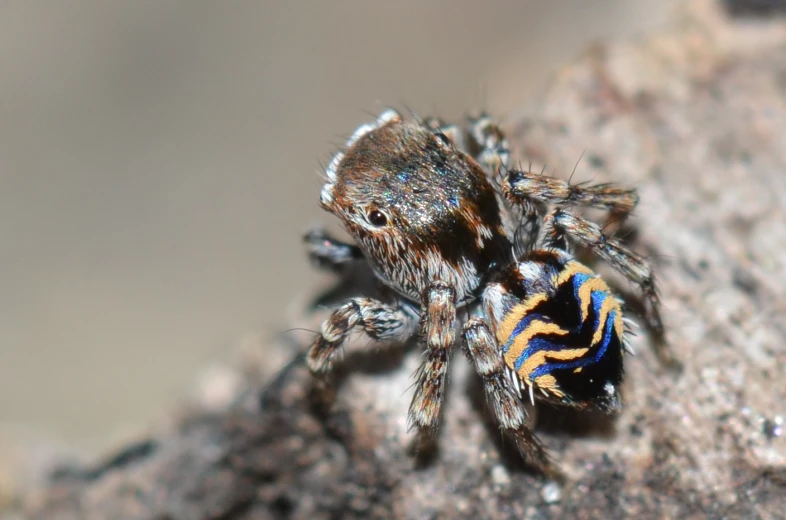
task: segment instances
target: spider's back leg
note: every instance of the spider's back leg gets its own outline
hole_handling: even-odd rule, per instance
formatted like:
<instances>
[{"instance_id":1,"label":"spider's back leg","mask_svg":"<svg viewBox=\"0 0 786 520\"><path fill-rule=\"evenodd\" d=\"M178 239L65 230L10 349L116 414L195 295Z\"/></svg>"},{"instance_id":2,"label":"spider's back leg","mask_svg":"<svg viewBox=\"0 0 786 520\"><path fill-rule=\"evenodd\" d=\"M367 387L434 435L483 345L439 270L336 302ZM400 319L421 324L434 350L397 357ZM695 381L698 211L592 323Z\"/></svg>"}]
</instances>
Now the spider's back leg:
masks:
<instances>
[{"instance_id":1,"label":"spider's back leg","mask_svg":"<svg viewBox=\"0 0 786 520\"><path fill-rule=\"evenodd\" d=\"M473 318L464 325L463 334L466 352L482 381L487 403L492 410L502 430L513 439L518 450L528 463L549 475L555 475L556 471L552 465L546 451L527 424L527 413L518 391L508 374L496 341L485 322L478 318Z\"/></svg>"},{"instance_id":2,"label":"spider's back leg","mask_svg":"<svg viewBox=\"0 0 786 520\"><path fill-rule=\"evenodd\" d=\"M507 170L510 157L510 149L508 140L499 125L487 113L481 113L478 117L469 117L469 135L474 157L494 180L499 183L501 174Z\"/></svg>"},{"instance_id":3,"label":"spider's back leg","mask_svg":"<svg viewBox=\"0 0 786 520\"><path fill-rule=\"evenodd\" d=\"M459 150L475 159L483 168L489 177L496 185L501 182L501 173L507 169L510 154L509 143L503 131L489 115L482 113L480 115L467 118L467 123L465 127L454 124L448 124L436 117L430 117L423 120L423 124L437 134L445 137Z\"/></svg>"}]
</instances>

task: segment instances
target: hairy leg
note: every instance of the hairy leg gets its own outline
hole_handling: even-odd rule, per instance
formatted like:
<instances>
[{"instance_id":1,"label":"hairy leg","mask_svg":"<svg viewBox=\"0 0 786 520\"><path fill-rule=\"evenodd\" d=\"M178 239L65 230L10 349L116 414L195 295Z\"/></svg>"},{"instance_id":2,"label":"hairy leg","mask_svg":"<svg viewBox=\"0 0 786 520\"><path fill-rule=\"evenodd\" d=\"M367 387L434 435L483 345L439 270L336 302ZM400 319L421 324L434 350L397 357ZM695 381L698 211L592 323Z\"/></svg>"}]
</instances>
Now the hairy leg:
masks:
<instances>
[{"instance_id":1,"label":"hairy leg","mask_svg":"<svg viewBox=\"0 0 786 520\"><path fill-rule=\"evenodd\" d=\"M497 191L500 206L510 227L508 232L511 236L517 257L525 254L532 246L539 230L540 207L526 201L512 204L503 195L503 185L510 158L509 143L503 131L493 119L484 112L478 116L468 118L467 141L468 152L479 162Z\"/></svg>"},{"instance_id":2,"label":"hairy leg","mask_svg":"<svg viewBox=\"0 0 786 520\"><path fill-rule=\"evenodd\" d=\"M501 174L507 166L510 154L508 142L504 134L492 118L485 114L469 118L466 129L454 124L447 124L439 118L431 117L424 119L423 123L437 134L445 137L459 150L471 156L481 165L492 180L497 184L501 181Z\"/></svg>"},{"instance_id":3,"label":"hairy leg","mask_svg":"<svg viewBox=\"0 0 786 520\"><path fill-rule=\"evenodd\" d=\"M450 285L440 282L434 282L424 292L422 323L422 330L426 345L425 359L419 370L415 393L409 409L409 424L417 428L423 437L431 437L438 430L441 409L445 396L450 351L454 343L457 316L455 303L456 293Z\"/></svg>"},{"instance_id":4,"label":"hairy leg","mask_svg":"<svg viewBox=\"0 0 786 520\"><path fill-rule=\"evenodd\" d=\"M360 328L370 337L379 341L406 341L416 330L416 318L413 311L404 306L394 307L382 302L368 298L359 297L350 299L338 308L323 322L320 333L308 352L307 365L313 374L322 376L330 372L335 354L343 346L351 332L356 328Z\"/></svg>"},{"instance_id":5,"label":"hairy leg","mask_svg":"<svg viewBox=\"0 0 786 520\"><path fill-rule=\"evenodd\" d=\"M645 317L649 326L660 340L663 336L663 325L660 315L660 306L655 282L649 262L639 255L624 246L618 241L605 235L599 225L586 219L574 215L561 209L556 209L545 216L540 246L559 246L566 241L572 241L588 248L629 280L638 285L642 293L644 302Z\"/></svg>"},{"instance_id":6,"label":"hairy leg","mask_svg":"<svg viewBox=\"0 0 786 520\"><path fill-rule=\"evenodd\" d=\"M313 265L319 268L334 271L339 271L348 264L354 261L364 259L362 252L356 245L346 243L332 237L323 229L317 228L306 233L303 239L306 245L308 255Z\"/></svg>"},{"instance_id":7,"label":"hairy leg","mask_svg":"<svg viewBox=\"0 0 786 520\"><path fill-rule=\"evenodd\" d=\"M456 124L448 124L436 117L428 117L422 122L436 134L442 138L446 139L454 145L459 150L467 153L466 144L462 131Z\"/></svg>"},{"instance_id":8,"label":"hairy leg","mask_svg":"<svg viewBox=\"0 0 786 520\"><path fill-rule=\"evenodd\" d=\"M547 474L555 474L547 453L534 434L526 424L527 414L525 407L507 374L500 351L494 338L485 322L478 318L473 318L464 325L463 334L467 355L482 379L488 405L492 408L495 416L503 432L513 439L518 450L528 463Z\"/></svg>"},{"instance_id":9,"label":"hairy leg","mask_svg":"<svg viewBox=\"0 0 786 520\"><path fill-rule=\"evenodd\" d=\"M509 170L503 185L503 192L506 198L513 204L537 203L544 204L554 204L562 207L585 206L608 210L618 216L624 216L630 213L636 206L639 200L636 190L609 183L599 184L571 184L564 180L534 172L518 170Z\"/></svg>"},{"instance_id":10,"label":"hairy leg","mask_svg":"<svg viewBox=\"0 0 786 520\"><path fill-rule=\"evenodd\" d=\"M484 113L476 117L469 119L469 135L473 150L473 154L476 159L497 184L501 181L501 176L507 169L510 156L509 143L503 132L491 117Z\"/></svg>"}]
</instances>

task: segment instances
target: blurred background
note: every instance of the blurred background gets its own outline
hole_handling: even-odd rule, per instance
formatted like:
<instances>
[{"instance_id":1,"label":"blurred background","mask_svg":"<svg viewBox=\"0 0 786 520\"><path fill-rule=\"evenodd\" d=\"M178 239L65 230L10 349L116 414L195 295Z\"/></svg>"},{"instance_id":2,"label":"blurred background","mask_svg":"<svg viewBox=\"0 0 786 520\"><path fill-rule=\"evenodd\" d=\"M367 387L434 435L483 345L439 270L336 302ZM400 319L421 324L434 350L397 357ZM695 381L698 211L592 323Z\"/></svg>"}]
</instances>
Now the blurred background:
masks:
<instances>
[{"instance_id":1,"label":"blurred background","mask_svg":"<svg viewBox=\"0 0 786 520\"><path fill-rule=\"evenodd\" d=\"M228 358L241 340L251 333L269 337L289 327L302 299L326 280L311 270L301 248L301 232L315 223L335 223L318 208L319 169L356 126L389 105L450 119L482 107L503 119L526 110L552 74L594 41L635 37L665 22L673 1L630 0L366 2L310 2L94 1L31 2L19 0L0 3L0 440L45 436L85 451L99 450L123 433L139 429L177 401L210 362Z\"/></svg>"}]
</instances>

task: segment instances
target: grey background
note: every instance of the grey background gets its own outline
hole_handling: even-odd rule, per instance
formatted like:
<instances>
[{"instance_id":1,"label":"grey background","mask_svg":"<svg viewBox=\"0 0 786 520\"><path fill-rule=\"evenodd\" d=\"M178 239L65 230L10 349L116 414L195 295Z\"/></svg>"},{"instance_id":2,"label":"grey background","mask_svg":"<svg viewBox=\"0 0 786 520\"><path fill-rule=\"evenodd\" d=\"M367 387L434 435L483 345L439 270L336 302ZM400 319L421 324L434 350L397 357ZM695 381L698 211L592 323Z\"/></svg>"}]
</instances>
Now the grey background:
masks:
<instances>
[{"instance_id":1,"label":"grey background","mask_svg":"<svg viewBox=\"0 0 786 520\"><path fill-rule=\"evenodd\" d=\"M300 243L301 231L317 222L335 223L318 209L319 167L355 127L388 104L450 119L480 107L506 118L521 112L551 75L594 40L625 38L663 23L671 2L664 0L431 2L146 2L3 2L0 6L0 412L0 436L47 435L92 450L143 424L177 399L209 361L226 358L246 333L279 333L312 287L324 281L308 267Z\"/></svg>"}]
</instances>

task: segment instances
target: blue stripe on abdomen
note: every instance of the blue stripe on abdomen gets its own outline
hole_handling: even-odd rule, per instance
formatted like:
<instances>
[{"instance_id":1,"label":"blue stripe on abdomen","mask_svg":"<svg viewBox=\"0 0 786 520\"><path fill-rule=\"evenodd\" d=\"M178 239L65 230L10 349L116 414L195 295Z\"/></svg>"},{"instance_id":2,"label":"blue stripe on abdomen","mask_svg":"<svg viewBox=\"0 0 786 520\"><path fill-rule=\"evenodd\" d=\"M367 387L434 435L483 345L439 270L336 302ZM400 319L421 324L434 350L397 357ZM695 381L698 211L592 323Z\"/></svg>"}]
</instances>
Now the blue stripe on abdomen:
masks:
<instances>
[{"instance_id":1,"label":"blue stripe on abdomen","mask_svg":"<svg viewBox=\"0 0 786 520\"><path fill-rule=\"evenodd\" d=\"M533 337L530 341L528 346L515 361L514 368L517 372L530 356L536 352L542 350L557 351L565 348L564 344L555 342L541 337Z\"/></svg>"},{"instance_id":2,"label":"blue stripe on abdomen","mask_svg":"<svg viewBox=\"0 0 786 520\"><path fill-rule=\"evenodd\" d=\"M601 344L594 356L590 357L585 357L569 362L547 362L535 369L529 377L536 378L550 373L554 370L567 369L573 369L581 367L585 367L600 361L606 353L614 332L614 324L616 317L616 311L611 311L606 320L604 333ZM541 338L535 338L547 343L554 345L553 343ZM517 359L516 370L520 365ZM525 357L523 352L521 357Z\"/></svg>"},{"instance_id":3,"label":"blue stripe on abdomen","mask_svg":"<svg viewBox=\"0 0 786 520\"><path fill-rule=\"evenodd\" d=\"M580 289L585 282L592 277L586 273L578 272L573 275L572 281L574 290L574 297L579 306L579 313L580 311L582 302L579 293ZM583 319L587 317L582 316Z\"/></svg>"},{"instance_id":4,"label":"blue stripe on abdomen","mask_svg":"<svg viewBox=\"0 0 786 520\"><path fill-rule=\"evenodd\" d=\"M601 309L608 295L608 292L595 290L591 294L591 300L593 309L595 313L595 322L594 326L596 331L601 325L600 320Z\"/></svg>"},{"instance_id":5,"label":"blue stripe on abdomen","mask_svg":"<svg viewBox=\"0 0 786 520\"><path fill-rule=\"evenodd\" d=\"M515 341L516 337L524 331L529 326L531 322L537 319L543 320L551 323L551 320L539 314L532 313L532 314L527 315L523 318L518 323L503 347L503 353L507 353ZM528 348L523 351L526 352Z\"/></svg>"}]
</instances>

